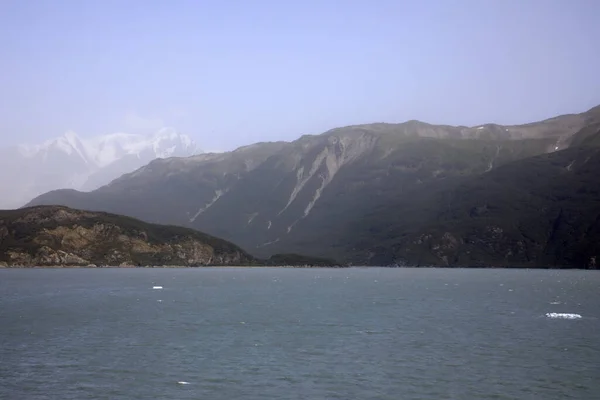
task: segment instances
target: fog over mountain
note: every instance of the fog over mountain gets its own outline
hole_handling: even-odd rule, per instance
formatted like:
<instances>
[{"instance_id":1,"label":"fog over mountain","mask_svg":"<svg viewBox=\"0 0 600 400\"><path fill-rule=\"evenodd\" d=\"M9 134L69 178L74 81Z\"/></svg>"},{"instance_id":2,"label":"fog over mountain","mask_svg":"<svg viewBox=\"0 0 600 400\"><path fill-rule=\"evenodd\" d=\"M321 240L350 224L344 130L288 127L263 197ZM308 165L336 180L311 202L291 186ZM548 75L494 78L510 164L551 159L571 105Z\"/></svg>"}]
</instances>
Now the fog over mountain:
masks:
<instances>
[{"instance_id":1,"label":"fog over mountain","mask_svg":"<svg viewBox=\"0 0 600 400\"><path fill-rule=\"evenodd\" d=\"M0 209L18 208L37 196L50 190L63 189L73 189L88 191L96 189L127 173L134 171L155 159L177 156L190 156L202 152L191 138L171 128L163 128L150 135L139 134L117 133L88 138L79 137L75 132L70 131L59 137L37 144L24 144L16 146L0 148L0 186L10 190L3 190L0 199Z\"/></svg>"}]
</instances>

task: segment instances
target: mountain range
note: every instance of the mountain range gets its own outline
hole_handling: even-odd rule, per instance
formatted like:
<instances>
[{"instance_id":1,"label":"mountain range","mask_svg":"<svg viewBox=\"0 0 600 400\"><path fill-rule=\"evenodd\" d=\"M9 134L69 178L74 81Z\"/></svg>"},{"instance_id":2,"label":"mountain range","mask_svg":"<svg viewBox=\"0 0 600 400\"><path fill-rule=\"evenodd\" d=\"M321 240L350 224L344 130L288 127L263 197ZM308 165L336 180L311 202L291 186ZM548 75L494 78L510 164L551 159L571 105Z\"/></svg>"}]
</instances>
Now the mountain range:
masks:
<instances>
[{"instance_id":1,"label":"mountain range","mask_svg":"<svg viewBox=\"0 0 600 400\"><path fill-rule=\"evenodd\" d=\"M155 159L176 156L188 156L201 153L196 144L187 136L179 133L171 128L164 128L151 135L118 133L83 139L73 132L67 132L63 136L35 145L21 145L10 148L0 149L0 186L11 189L3 192L0 201L0 209L20 207L36 196L51 190L67 188L88 191L98 188L126 173L134 171Z\"/></svg>"},{"instance_id":2,"label":"mountain range","mask_svg":"<svg viewBox=\"0 0 600 400\"><path fill-rule=\"evenodd\" d=\"M437 125L414 121L397 124L377 123L337 128L319 135L306 135L292 142L258 143L225 153L158 159L89 193L72 190L52 191L36 198L29 205L63 205L80 209L103 211L132 216L146 221L190 227L233 242L256 256L266 256L278 253L299 253L333 258L356 265L422 265L457 266L565 267L596 268L600 255L600 123L600 106L579 114L562 115L542 121L519 125L486 124L474 127Z\"/></svg>"}]
</instances>

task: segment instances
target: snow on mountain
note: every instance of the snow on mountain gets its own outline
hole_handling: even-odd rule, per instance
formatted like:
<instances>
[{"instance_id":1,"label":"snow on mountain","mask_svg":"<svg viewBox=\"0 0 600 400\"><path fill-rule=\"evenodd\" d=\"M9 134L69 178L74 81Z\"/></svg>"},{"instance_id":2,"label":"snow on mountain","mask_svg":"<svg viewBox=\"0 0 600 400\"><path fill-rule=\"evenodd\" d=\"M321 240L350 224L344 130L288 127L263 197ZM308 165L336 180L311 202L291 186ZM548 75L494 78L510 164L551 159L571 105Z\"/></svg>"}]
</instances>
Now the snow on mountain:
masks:
<instances>
[{"instance_id":1,"label":"snow on mountain","mask_svg":"<svg viewBox=\"0 0 600 400\"><path fill-rule=\"evenodd\" d=\"M139 156L150 151L154 154L154 158L165 158L173 156L185 156L197 154L199 150L194 142L189 136L181 134L172 128L164 128L152 135L148 135L121 133L108 134L87 139L80 139L75 132L70 131L58 138L49 140L39 145L20 145L19 149L22 155L29 158L38 157L46 158L49 152L59 151L69 155L76 154L80 156L82 160L102 168L114 162L127 155L134 155Z\"/></svg>"},{"instance_id":2,"label":"snow on mountain","mask_svg":"<svg viewBox=\"0 0 600 400\"><path fill-rule=\"evenodd\" d=\"M0 186L12 189L7 191L3 190L0 196L0 208L13 208L20 207L32 198L47 191L65 188L84 190L93 190L108 183L122 175L133 171L145 165L156 158L183 157L203 153L189 136L181 134L172 128L163 128L150 135L116 133L89 138L81 138L74 132L70 131L59 137L34 145L20 145L15 149L0 149ZM19 171L17 178L13 171Z\"/></svg>"},{"instance_id":3,"label":"snow on mountain","mask_svg":"<svg viewBox=\"0 0 600 400\"><path fill-rule=\"evenodd\" d=\"M137 134L117 133L98 137L91 139L86 143L88 150L88 158L100 167L106 166L116 161L126 155L134 155L141 158L143 153L152 152L155 158L165 158L178 155L191 155L196 154L198 149L195 144L188 136L179 134L173 128L163 128L153 135L147 136Z\"/></svg>"},{"instance_id":4,"label":"snow on mountain","mask_svg":"<svg viewBox=\"0 0 600 400\"><path fill-rule=\"evenodd\" d=\"M36 145L25 145L25 144L18 146L20 152L23 156L31 158L32 157L38 157L45 158L53 151L58 151L66 153L67 155L78 154L82 159L86 160L85 147L75 132L67 131L63 136L46 141L44 143Z\"/></svg>"}]
</instances>

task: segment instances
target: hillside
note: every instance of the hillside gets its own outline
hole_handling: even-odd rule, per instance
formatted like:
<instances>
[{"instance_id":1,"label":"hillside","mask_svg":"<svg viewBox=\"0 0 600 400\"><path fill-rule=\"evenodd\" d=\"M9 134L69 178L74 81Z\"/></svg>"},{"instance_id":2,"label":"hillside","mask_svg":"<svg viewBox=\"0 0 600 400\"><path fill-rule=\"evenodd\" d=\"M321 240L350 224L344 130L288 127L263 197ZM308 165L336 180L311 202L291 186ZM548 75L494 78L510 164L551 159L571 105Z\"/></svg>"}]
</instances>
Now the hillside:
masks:
<instances>
[{"instance_id":1,"label":"hillside","mask_svg":"<svg viewBox=\"0 0 600 400\"><path fill-rule=\"evenodd\" d=\"M226 241L185 228L150 224L127 217L104 213L98 213L69 209L65 207L42 206L17 210L0 212L0 263L7 265L34 266L45 266L130 265L134 266L161 265L197 266L204 265L240 265L255 264L256 260L238 247Z\"/></svg>"},{"instance_id":2,"label":"hillside","mask_svg":"<svg viewBox=\"0 0 600 400\"><path fill-rule=\"evenodd\" d=\"M420 188L407 195L372 210L361 217L344 225L340 236L330 246L337 247L356 263L373 264L480 266L550 267L561 268L597 268L600 260L600 181L597 174L600 170L600 148L573 147L559 152L529 158L502 166L485 174L449 181L445 184ZM311 246L320 248L316 240Z\"/></svg>"},{"instance_id":3,"label":"hillside","mask_svg":"<svg viewBox=\"0 0 600 400\"><path fill-rule=\"evenodd\" d=\"M474 218L457 206L485 210L490 200L478 196L492 196L503 207L486 216L503 219L504 213L529 199L524 193L530 180L540 182L561 177L552 165L575 148L594 149L600 112L598 107L584 113L560 116L539 122L516 126L489 124L467 128L428 124L416 121L399 124L372 124L334 129L321 135L304 136L293 142L259 143L228 153L158 160L93 192L54 191L34 199L29 205L58 204L90 210L106 211L133 216L147 221L191 227L234 242L254 255L265 257L277 253L296 253L335 258L358 264L380 265L394 263L444 265L558 265L583 262L572 258L540 258L539 253L528 251L524 259L506 256L505 247L481 250L482 243L466 248L455 246L444 252L436 251L438 230L464 242L462 227L477 237L491 224L484 218ZM543 218L520 205L511 217L513 221ZM588 182L593 177L573 164L568 176ZM543 204L558 204L545 192L552 187L539 186L537 197L545 199ZM575 187L566 184L559 187L569 199ZM498 174L514 175L515 183L508 179L494 183ZM587 216L595 215L594 203L585 201Z\"/></svg>"}]
</instances>

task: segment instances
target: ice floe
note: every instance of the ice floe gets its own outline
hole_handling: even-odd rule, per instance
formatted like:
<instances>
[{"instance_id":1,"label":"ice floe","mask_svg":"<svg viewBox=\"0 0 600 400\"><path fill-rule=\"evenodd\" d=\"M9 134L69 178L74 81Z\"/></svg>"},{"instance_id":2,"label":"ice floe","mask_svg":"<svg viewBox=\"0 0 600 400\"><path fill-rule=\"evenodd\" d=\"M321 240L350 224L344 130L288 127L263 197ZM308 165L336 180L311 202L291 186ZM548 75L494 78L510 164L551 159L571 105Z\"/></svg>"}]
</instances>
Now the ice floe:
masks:
<instances>
[{"instance_id":1,"label":"ice floe","mask_svg":"<svg viewBox=\"0 0 600 400\"><path fill-rule=\"evenodd\" d=\"M554 319L580 319L583 317L579 314L569 313L557 313L551 312L553 313L546 313L546 317Z\"/></svg>"}]
</instances>

